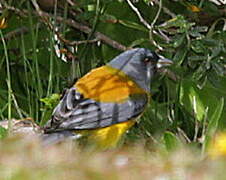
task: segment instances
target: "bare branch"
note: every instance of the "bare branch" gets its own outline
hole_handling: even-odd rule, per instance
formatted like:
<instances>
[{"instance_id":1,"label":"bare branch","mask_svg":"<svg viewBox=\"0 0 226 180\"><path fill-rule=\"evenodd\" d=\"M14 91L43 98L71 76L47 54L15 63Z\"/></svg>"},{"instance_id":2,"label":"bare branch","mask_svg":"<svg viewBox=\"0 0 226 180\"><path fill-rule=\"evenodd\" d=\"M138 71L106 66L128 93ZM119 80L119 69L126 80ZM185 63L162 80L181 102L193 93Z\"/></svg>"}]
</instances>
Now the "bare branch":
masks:
<instances>
[{"instance_id":1,"label":"bare branch","mask_svg":"<svg viewBox=\"0 0 226 180\"><path fill-rule=\"evenodd\" d=\"M29 31L27 27L23 26L24 27L21 27L15 30L10 32L5 35L4 34L4 38L6 41L11 40L11 39L21 35L24 34L28 33Z\"/></svg>"},{"instance_id":2,"label":"bare branch","mask_svg":"<svg viewBox=\"0 0 226 180\"><path fill-rule=\"evenodd\" d=\"M173 18L176 17L176 14L175 14L166 7L162 7L163 12L167 14ZM160 6L160 4L159 0L152 0L154 3Z\"/></svg>"},{"instance_id":3,"label":"bare branch","mask_svg":"<svg viewBox=\"0 0 226 180\"><path fill-rule=\"evenodd\" d=\"M40 17L42 14L42 12L39 6L36 1L37 0L31 0L32 3L39 15Z\"/></svg>"},{"instance_id":4,"label":"bare branch","mask_svg":"<svg viewBox=\"0 0 226 180\"><path fill-rule=\"evenodd\" d=\"M59 23L63 23L67 24L67 25L87 34L91 33L91 28L86 25L83 24L75 21L76 20L70 19L66 19L60 16L56 16L55 18ZM95 38L104 43L112 47L121 51L125 51L125 50L129 49L129 48L114 40L113 40L107 36L102 33L98 32L95 32L94 34ZM9 6L6 4L4 4L2 8L5 8L25 17L27 17L29 14L27 10L21 10L14 7ZM33 14L37 15L43 18L47 22L45 18L52 18L55 16L48 13L38 10L41 12L33 12ZM38 7L39 6L35 7L38 8ZM31 0L33 1L35 0Z\"/></svg>"},{"instance_id":5,"label":"bare branch","mask_svg":"<svg viewBox=\"0 0 226 180\"><path fill-rule=\"evenodd\" d=\"M141 23L143 23L144 27L145 25L149 31L149 38L152 44L158 48L159 50L163 50L163 49L160 45L159 46L153 38L153 35L152 34L154 30L153 29L154 26L160 14L162 7L162 0L160 0L159 10L158 11L151 25L144 19L139 11L133 4L130 0L127 0L127 2L131 8L137 15ZM156 31L155 33L157 33Z\"/></svg>"},{"instance_id":6,"label":"bare branch","mask_svg":"<svg viewBox=\"0 0 226 180\"><path fill-rule=\"evenodd\" d=\"M159 8L157 13L153 21L152 20L151 28L152 30L157 20L158 19L162 9L162 0L160 0L159 4Z\"/></svg>"},{"instance_id":7,"label":"bare branch","mask_svg":"<svg viewBox=\"0 0 226 180\"><path fill-rule=\"evenodd\" d=\"M162 0L160 0L159 7L158 11L151 25L151 29L149 29L149 35L150 39L152 39L153 40L153 44L160 50L163 50L163 48L156 43L153 38L152 32L153 33L154 32L155 33L153 29L156 22L159 17L162 7Z\"/></svg>"},{"instance_id":8,"label":"bare branch","mask_svg":"<svg viewBox=\"0 0 226 180\"><path fill-rule=\"evenodd\" d=\"M130 0L127 0L127 2L132 9L137 15L141 23L143 23L149 30L152 29L150 24L144 19L138 9L134 6Z\"/></svg>"},{"instance_id":9,"label":"bare branch","mask_svg":"<svg viewBox=\"0 0 226 180\"><path fill-rule=\"evenodd\" d=\"M128 48L125 46L114 40L113 40L107 36L99 32L95 32L94 35L98 40L103 42L111 46L116 49L123 51L127 50ZM63 17L57 16L56 19L57 21L62 23L63 22L68 25L81 31L87 34L91 33L92 32L91 28L87 26L77 22L71 19L64 19ZM42 14L45 16L51 16L47 13Z\"/></svg>"}]
</instances>

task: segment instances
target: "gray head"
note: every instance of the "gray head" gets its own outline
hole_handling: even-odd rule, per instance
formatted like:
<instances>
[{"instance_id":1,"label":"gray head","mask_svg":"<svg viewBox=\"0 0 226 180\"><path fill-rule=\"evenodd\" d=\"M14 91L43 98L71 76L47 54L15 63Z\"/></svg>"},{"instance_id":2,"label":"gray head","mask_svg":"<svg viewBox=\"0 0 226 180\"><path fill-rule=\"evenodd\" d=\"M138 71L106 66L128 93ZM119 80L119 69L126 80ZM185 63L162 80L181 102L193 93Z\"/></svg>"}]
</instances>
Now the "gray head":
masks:
<instances>
[{"instance_id":1,"label":"gray head","mask_svg":"<svg viewBox=\"0 0 226 180\"><path fill-rule=\"evenodd\" d=\"M164 66L164 65L168 65L172 63L173 62L167 59L162 56L156 54L156 53L144 48L137 48L135 49L129 50L122 53L118 56L113 59L108 65L114 68L118 69L126 74L131 78L146 91L150 91L150 83L151 79L156 72L158 68L160 68Z\"/></svg>"}]
</instances>

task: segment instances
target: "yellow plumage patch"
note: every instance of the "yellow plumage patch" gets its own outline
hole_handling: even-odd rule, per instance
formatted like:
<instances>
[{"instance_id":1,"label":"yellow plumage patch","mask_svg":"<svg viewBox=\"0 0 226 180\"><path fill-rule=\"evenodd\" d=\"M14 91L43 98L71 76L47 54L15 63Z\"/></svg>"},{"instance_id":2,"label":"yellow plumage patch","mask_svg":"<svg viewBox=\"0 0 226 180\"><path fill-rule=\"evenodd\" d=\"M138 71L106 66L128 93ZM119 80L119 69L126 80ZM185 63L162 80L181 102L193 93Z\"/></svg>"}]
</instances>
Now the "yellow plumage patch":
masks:
<instances>
[{"instance_id":1,"label":"yellow plumage patch","mask_svg":"<svg viewBox=\"0 0 226 180\"><path fill-rule=\"evenodd\" d=\"M93 145L98 149L103 149L112 148L116 147L122 136L130 127L134 125L135 121L136 120L131 120L129 121L128 121L112 125L108 127L90 130L87 130L77 131L77 133L87 136L88 136L88 143Z\"/></svg>"},{"instance_id":2,"label":"yellow plumage patch","mask_svg":"<svg viewBox=\"0 0 226 180\"><path fill-rule=\"evenodd\" d=\"M118 70L108 66L103 66L101 67L93 70L78 81L75 85L77 89L80 93L84 95L84 98L87 98L92 99L99 102L103 102L118 103L123 102L128 99L130 95L147 93L141 88L125 74L122 72Z\"/></svg>"}]
</instances>

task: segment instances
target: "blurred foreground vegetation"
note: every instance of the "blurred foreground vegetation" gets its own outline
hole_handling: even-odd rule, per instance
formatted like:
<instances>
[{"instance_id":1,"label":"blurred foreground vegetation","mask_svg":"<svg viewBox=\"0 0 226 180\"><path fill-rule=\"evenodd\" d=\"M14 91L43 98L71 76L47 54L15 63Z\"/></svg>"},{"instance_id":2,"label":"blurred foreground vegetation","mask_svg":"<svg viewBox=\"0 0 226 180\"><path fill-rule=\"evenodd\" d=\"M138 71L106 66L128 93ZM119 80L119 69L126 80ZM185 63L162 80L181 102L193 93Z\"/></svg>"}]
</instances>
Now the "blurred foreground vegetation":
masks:
<instances>
[{"instance_id":1,"label":"blurred foreground vegetation","mask_svg":"<svg viewBox=\"0 0 226 180\"><path fill-rule=\"evenodd\" d=\"M166 151L166 149L162 147L154 147L150 150L145 149L142 144L133 144L133 146L124 146L124 148L103 152L92 152L86 149L84 150L80 150L75 143L64 143L60 145L47 148L43 148L35 138L26 136L16 137L14 136L0 141L0 173L1 179L6 180L30 179L35 180L46 179L50 180L59 179L81 179L88 180L93 179L102 180L106 179L115 180L140 179L144 180L153 179L174 179L178 180L193 179L204 180L217 179L221 180L225 179L225 168L226 164L225 157L219 156L215 158L209 157L203 158L197 150L186 147L176 149L171 152Z\"/></svg>"},{"instance_id":2,"label":"blurred foreground vegetation","mask_svg":"<svg viewBox=\"0 0 226 180\"><path fill-rule=\"evenodd\" d=\"M126 0L92 0L64 1L58 0L55 6L51 0L23 0L19 1L7 0L0 0L0 7L0 73L0 120L29 119L42 127L50 117L52 110L56 104L64 88L68 88L79 78L93 68L103 65L124 50L135 47L144 47L154 50L160 54L174 61L174 65L167 70L162 72L152 81L152 100L141 120L127 135L125 139L125 149L95 154L95 155L80 154L76 147L63 145L49 150L42 149L38 143L15 138L5 139L9 131L0 126L0 152L1 156L0 161L6 165L0 167L0 172L4 172L2 176L9 179L15 177L31 179L39 179L43 177L50 179L61 177L65 179L71 179L77 177L101 179L101 174L111 179L124 179L129 177L137 179L143 176L145 180L151 177L167 178L186 177L194 176L198 178L218 179L225 164L223 160L212 163L208 165L211 160L204 159L207 146L217 131L225 131L226 125L226 107L225 103L226 89L226 16L225 4L221 0L213 2L208 0L201 1L151 0L130 1ZM58 36L61 46L58 53L55 49L56 43L53 36ZM127 160L131 156L135 158L130 161L122 160L122 166L117 164L117 159L125 156ZM162 145L172 153L168 154L162 151ZM158 152L151 152L153 145L159 147L154 149ZM61 60L63 55L67 59L67 63ZM176 148L182 146L182 152ZM124 161L129 162L123 166ZM61 53L61 58L56 55ZM136 144L140 144L138 150ZM183 145L189 143L189 147ZM58 31L54 30L58 27Z\"/></svg>"}]
</instances>

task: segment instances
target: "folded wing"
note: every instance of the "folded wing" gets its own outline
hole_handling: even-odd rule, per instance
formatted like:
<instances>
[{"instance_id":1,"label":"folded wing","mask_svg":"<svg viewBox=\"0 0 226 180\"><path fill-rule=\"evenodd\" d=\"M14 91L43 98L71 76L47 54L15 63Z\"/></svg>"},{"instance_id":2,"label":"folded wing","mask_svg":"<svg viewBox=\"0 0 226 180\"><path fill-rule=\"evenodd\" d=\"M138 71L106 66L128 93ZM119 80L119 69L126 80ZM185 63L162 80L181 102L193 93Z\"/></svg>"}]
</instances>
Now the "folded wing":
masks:
<instances>
[{"instance_id":1,"label":"folded wing","mask_svg":"<svg viewBox=\"0 0 226 180\"><path fill-rule=\"evenodd\" d=\"M46 131L51 131L72 130L93 129L97 128L106 127L118 123L124 122L132 119L140 115L144 110L145 106L148 102L148 98L147 94L137 94L127 98L125 101L118 103L98 102L94 100L85 98L78 91L75 87L74 87L67 90L64 96L60 102L54 110L52 118L46 127Z\"/></svg>"}]
</instances>

